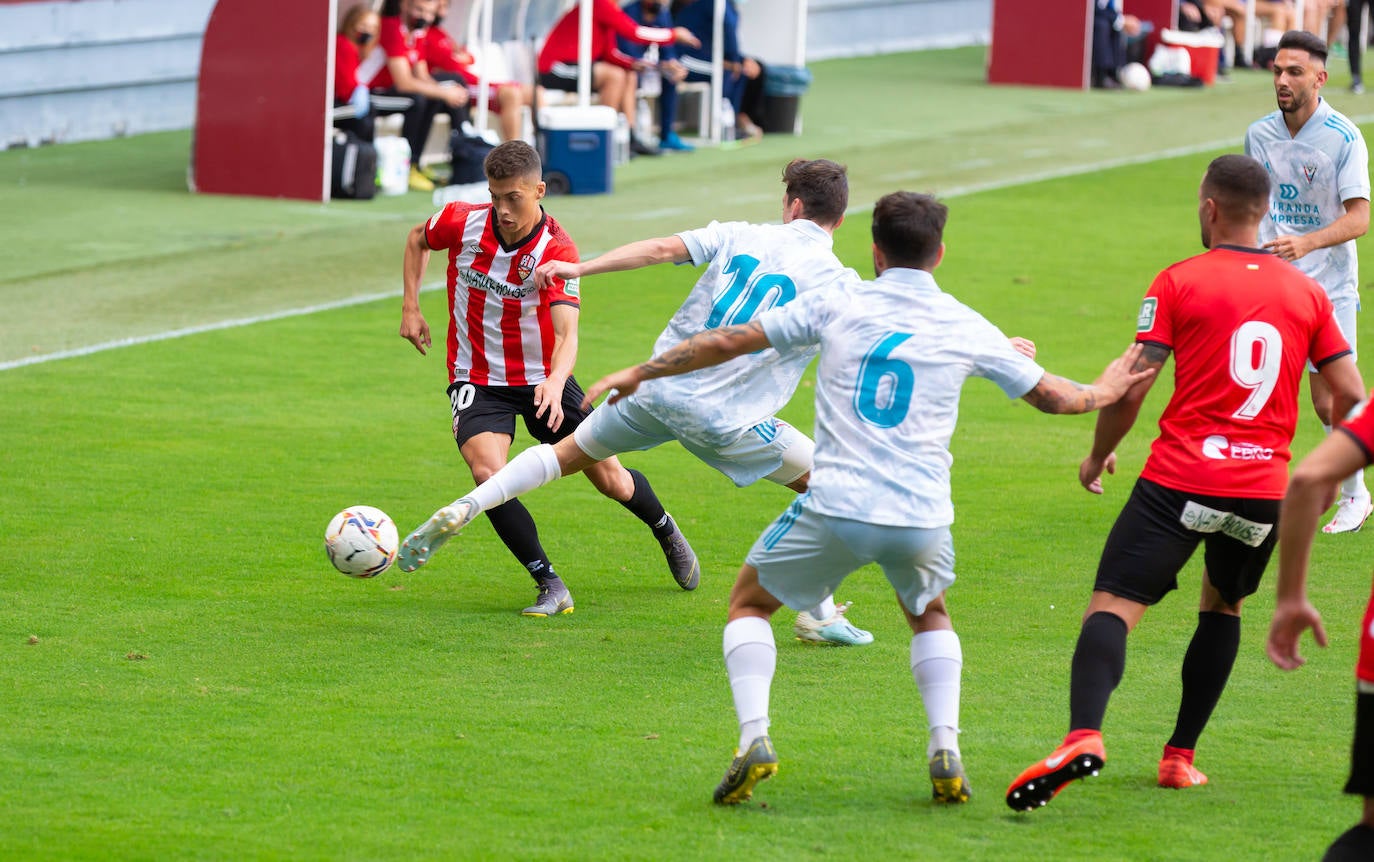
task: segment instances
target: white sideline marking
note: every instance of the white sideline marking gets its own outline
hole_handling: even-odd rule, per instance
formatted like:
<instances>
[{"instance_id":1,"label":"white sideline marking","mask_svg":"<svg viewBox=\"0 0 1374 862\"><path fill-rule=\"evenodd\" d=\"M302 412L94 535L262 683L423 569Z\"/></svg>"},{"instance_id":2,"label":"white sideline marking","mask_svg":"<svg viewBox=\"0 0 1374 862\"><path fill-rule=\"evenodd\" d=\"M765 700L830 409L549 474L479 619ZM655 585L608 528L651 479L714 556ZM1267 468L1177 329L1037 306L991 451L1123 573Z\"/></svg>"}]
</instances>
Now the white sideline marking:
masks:
<instances>
[{"instance_id":1,"label":"white sideline marking","mask_svg":"<svg viewBox=\"0 0 1374 862\"><path fill-rule=\"evenodd\" d=\"M219 330L246 326L291 317L300 316L352 306L400 296L402 292L398 290L358 296L294 309L288 309L250 317L227 320L142 336L135 336L83 347L19 359L0 362L1 371L52 361L89 355L110 350L167 340ZM443 283L436 282L421 287L422 293L446 287Z\"/></svg>"},{"instance_id":2,"label":"white sideline marking","mask_svg":"<svg viewBox=\"0 0 1374 862\"><path fill-rule=\"evenodd\" d=\"M372 294L250 317L223 321L143 336L132 337L84 347L10 361L0 361L0 372L22 367L198 334L207 332L256 324L289 317L300 316L371 302L400 295L400 290ZM945 199L1105 170L1183 156L1236 146L1235 137L1223 140L1096 162L948 189L938 194ZM1374 115L1347 116L1354 124L1360 125L1374 121ZM846 216L871 210L871 205L849 207ZM440 289L444 284L435 283L421 287L422 291Z\"/></svg>"}]
</instances>

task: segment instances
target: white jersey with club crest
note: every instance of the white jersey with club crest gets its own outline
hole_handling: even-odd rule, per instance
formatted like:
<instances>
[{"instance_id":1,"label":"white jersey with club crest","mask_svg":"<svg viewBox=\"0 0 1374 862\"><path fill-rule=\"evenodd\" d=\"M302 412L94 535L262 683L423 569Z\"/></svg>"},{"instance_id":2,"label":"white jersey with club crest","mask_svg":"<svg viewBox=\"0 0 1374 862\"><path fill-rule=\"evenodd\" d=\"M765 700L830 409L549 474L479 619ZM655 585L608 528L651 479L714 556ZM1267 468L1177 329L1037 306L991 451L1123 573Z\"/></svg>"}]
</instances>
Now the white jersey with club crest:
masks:
<instances>
[{"instance_id":1,"label":"white jersey with club crest","mask_svg":"<svg viewBox=\"0 0 1374 862\"><path fill-rule=\"evenodd\" d=\"M1271 178L1271 191L1269 216L1261 222L1259 237L1262 244L1282 235L1304 235L1327 226L1344 214L1344 200L1370 198L1367 146L1357 126L1321 99L1314 113L1295 136L1289 134L1282 112L1277 110L1250 125L1245 138L1245 152L1263 163ZM1320 283L1332 301L1358 301L1358 260L1354 239L1335 246L1318 249L1293 262L1297 268Z\"/></svg>"},{"instance_id":2,"label":"white jersey with club crest","mask_svg":"<svg viewBox=\"0 0 1374 862\"><path fill-rule=\"evenodd\" d=\"M783 225L758 225L741 222L713 223L704 228L680 233L695 265L710 264L654 345L656 355L700 332L714 328L744 324L771 308L782 306L811 291L846 280L858 283L859 275L834 257L830 233L809 220L795 220ZM684 439L711 447L727 446L754 426L772 417L791 397L816 349L813 345L781 351L771 348L679 376L647 380L631 398L640 406Z\"/></svg>"}]
</instances>

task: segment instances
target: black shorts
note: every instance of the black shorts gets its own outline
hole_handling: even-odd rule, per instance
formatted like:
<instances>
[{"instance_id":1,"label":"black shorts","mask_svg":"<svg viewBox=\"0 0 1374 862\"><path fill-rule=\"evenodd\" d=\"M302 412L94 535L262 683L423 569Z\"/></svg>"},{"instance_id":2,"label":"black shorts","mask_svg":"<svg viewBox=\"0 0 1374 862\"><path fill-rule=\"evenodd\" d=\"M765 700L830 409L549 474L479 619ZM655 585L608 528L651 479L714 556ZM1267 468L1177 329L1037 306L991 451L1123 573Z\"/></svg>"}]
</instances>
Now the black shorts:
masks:
<instances>
[{"instance_id":1,"label":"black shorts","mask_svg":"<svg viewBox=\"0 0 1374 862\"><path fill-rule=\"evenodd\" d=\"M554 67L553 71L540 73L538 79L538 84L544 88L568 92L576 92L578 88L579 76L579 65L558 63Z\"/></svg>"},{"instance_id":2,"label":"black shorts","mask_svg":"<svg viewBox=\"0 0 1374 862\"><path fill-rule=\"evenodd\" d=\"M1279 500L1210 496L1172 490L1145 479L1140 479L1110 532L1098 568L1094 589L1151 606L1177 587L1177 575L1200 543L1205 546L1204 557L1208 578L1228 604L1234 604L1256 591L1276 543Z\"/></svg>"},{"instance_id":3,"label":"black shorts","mask_svg":"<svg viewBox=\"0 0 1374 862\"><path fill-rule=\"evenodd\" d=\"M1357 692L1355 725L1351 761L1351 772L1347 783L1344 788L1344 792L1374 798L1374 692Z\"/></svg>"},{"instance_id":4,"label":"black shorts","mask_svg":"<svg viewBox=\"0 0 1374 862\"><path fill-rule=\"evenodd\" d=\"M538 419L533 401L535 386L489 386L457 381L448 387L453 419L453 436L459 447L479 433L494 432L514 437L516 416L523 417L526 430L541 443L552 444L569 435L589 414L580 407L584 394L574 377L569 377L563 389L562 400L564 419L556 432L548 428L548 412Z\"/></svg>"}]
</instances>

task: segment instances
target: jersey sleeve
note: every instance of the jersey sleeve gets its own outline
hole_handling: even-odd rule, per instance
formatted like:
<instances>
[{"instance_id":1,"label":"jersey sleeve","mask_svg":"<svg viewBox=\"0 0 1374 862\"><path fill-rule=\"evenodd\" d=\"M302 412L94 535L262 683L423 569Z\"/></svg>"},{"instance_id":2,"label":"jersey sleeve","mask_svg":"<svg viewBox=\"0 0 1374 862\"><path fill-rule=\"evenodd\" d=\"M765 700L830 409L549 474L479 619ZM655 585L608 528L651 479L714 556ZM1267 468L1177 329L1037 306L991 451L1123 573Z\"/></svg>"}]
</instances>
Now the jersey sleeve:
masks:
<instances>
[{"instance_id":1,"label":"jersey sleeve","mask_svg":"<svg viewBox=\"0 0 1374 862\"><path fill-rule=\"evenodd\" d=\"M427 246L433 250L448 249L460 244L467 215L472 206L461 202L452 202L437 212L426 222L424 234Z\"/></svg>"},{"instance_id":2,"label":"jersey sleeve","mask_svg":"<svg viewBox=\"0 0 1374 862\"><path fill-rule=\"evenodd\" d=\"M408 51L400 17L386 16L379 20L378 44L388 57L407 57Z\"/></svg>"},{"instance_id":3,"label":"jersey sleeve","mask_svg":"<svg viewBox=\"0 0 1374 862\"><path fill-rule=\"evenodd\" d=\"M1320 306L1322 317L1310 345L1308 358L1316 368L1320 368L1323 364L1352 352L1347 340L1336 322L1331 302L1318 287L1316 298Z\"/></svg>"},{"instance_id":4,"label":"jersey sleeve","mask_svg":"<svg viewBox=\"0 0 1374 862\"><path fill-rule=\"evenodd\" d=\"M1370 184L1368 170L1368 153L1365 139L1357 132L1352 142L1342 149L1342 157L1337 169L1338 191L1340 199L1344 201L1355 199L1370 200Z\"/></svg>"},{"instance_id":5,"label":"jersey sleeve","mask_svg":"<svg viewBox=\"0 0 1374 862\"><path fill-rule=\"evenodd\" d=\"M1137 331L1135 341L1139 343L1153 343L1172 350L1174 335L1172 331L1170 301L1173 295L1173 282L1169 271L1165 270L1157 275L1142 302L1137 321Z\"/></svg>"},{"instance_id":6,"label":"jersey sleeve","mask_svg":"<svg viewBox=\"0 0 1374 862\"><path fill-rule=\"evenodd\" d=\"M682 232L677 234L683 241L691 257L691 261L694 266L699 266L711 260L725 244L731 232L731 223L721 223L713 220L707 227Z\"/></svg>"},{"instance_id":7,"label":"jersey sleeve","mask_svg":"<svg viewBox=\"0 0 1374 862\"><path fill-rule=\"evenodd\" d=\"M1366 464L1374 463L1374 410L1367 409L1370 402L1368 397L1357 408L1359 414L1355 417L1346 421L1334 430L1347 434L1363 450Z\"/></svg>"},{"instance_id":8,"label":"jersey sleeve","mask_svg":"<svg viewBox=\"0 0 1374 862\"><path fill-rule=\"evenodd\" d=\"M595 0L596 4L594 14L614 30L617 35L631 41L643 44L658 44L671 43L675 38L673 30L641 25L610 0Z\"/></svg>"},{"instance_id":9,"label":"jersey sleeve","mask_svg":"<svg viewBox=\"0 0 1374 862\"><path fill-rule=\"evenodd\" d=\"M580 308L580 278L568 279L554 278L542 291L546 303L550 305L565 304ZM571 262L578 262L580 258L578 250L572 240L564 235L564 239L551 241L545 249L540 259L540 264L555 260Z\"/></svg>"},{"instance_id":10,"label":"jersey sleeve","mask_svg":"<svg viewBox=\"0 0 1374 862\"><path fill-rule=\"evenodd\" d=\"M1005 334L993 324L973 311L974 318L966 333L961 333L976 349L974 353L975 375L992 381L1011 399L1021 398L1033 389L1045 375L1044 369L1037 363L1014 348Z\"/></svg>"},{"instance_id":11,"label":"jersey sleeve","mask_svg":"<svg viewBox=\"0 0 1374 862\"><path fill-rule=\"evenodd\" d=\"M834 282L829 286L804 293L792 302L769 309L756 318L772 347L780 353L786 353L796 349L810 347L820 343L822 330L847 308L852 298L852 291L842 282Z\"/></svg>"}]
</instances>

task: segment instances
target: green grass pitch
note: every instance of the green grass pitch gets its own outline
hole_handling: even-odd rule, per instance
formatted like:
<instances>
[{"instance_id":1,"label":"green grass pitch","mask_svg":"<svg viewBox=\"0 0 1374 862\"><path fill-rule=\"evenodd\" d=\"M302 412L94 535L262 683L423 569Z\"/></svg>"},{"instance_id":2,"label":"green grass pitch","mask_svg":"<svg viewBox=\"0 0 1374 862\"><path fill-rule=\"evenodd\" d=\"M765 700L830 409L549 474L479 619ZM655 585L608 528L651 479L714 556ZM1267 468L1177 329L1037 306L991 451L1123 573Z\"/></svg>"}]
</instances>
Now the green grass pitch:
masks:
<instances>
[{"instance_id":1,"label":"green grass pitch","mask_svg":"<svg viewBox=\"0 0 1374 862\"><path fill-rule=\"evenodd\" d=\"M731 758L736 726L719 650L728 588L747 547L792 495L767 485L740 490L674 446L625 459L648 476L703 558L702 587L681 593L644 527L577 477L527 496L547 548L578 602L571 617L521 619L533 585L481 521L418 572L354 582L333 572L320 547L325 522L346 504L379 505L406 531L470 484L449 434L441 354L423 358L397 337L401 240L430 210L425 196L322 205L187 196L179 186L189 136L175 134L0 154L0 198L8 215L0 298L0 528L6 550L0 618L0 677L6 731L0 739L0 859L739 859L872 858L1128 860L1311 859L1357 818L1358 801L1343 795L1353 710L1353 663L1374 554L1370 533L1317 540L1313 592L1334 641L1297 674L1281 674L1263 658L1273 575L1247 607L1240 660L1197 755L1212 784L1182 793L1154 788L1154 768L1177 706L1179 660L1195 620L1199 561L1131 637L1125 678L1107 713L1107 769L1031 816L1012 813L1001 800L1008 781L1059 741L1067 720L1068 664L1102 542L1139 469L1170 386L1157 384L1101 499L1076 485L1093 418L1044 416L979 380L968 385L953 446L958 580L949 601L965 650L962 745L975 797L957 809L930 803L923 714L907 665L909 634L877 569L854 574L839 595L878 640L864 649L808 648L792 640L788 612L774 619L780 654L771 712L782 769L745 807L715 809L709 795ZM1010 333L1034 338L1048 370L1086 381L1131 340L1139 298L1159 268L1198 251L1195 188L1207 161L1272 104L1263 75L1201 93L1073 94L980 85L981 51L966 50L819 64L801 138L622 167L615 197L546 201L585 251L722 218L776 219L781 164L794 155L827 155L851 164L855 211L837 234L837 254L869 274L866 204L897 186L948 192L952 211L939 283ZM585 280L580 374L584 383L642 357L698 272L664 268ZM52 352L374 293L384 299L44 363L14 364ZM813 422L808 382L783 415L805 429ZM895 92L923 80L921 114L896 112ZM422 306L436 330L444 322L443 293L426 292ZM1305 411L1295 451L1310 451L1321 430ZM1097 162L1120 167L1023 184L1015 177L1065 175Z\"/></svg>"}]
</instances>

